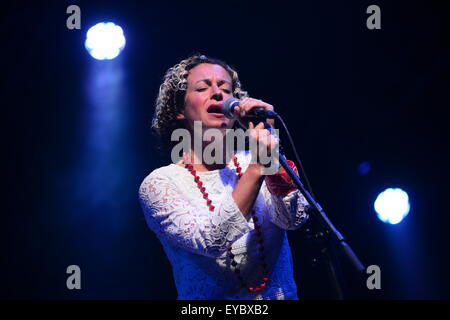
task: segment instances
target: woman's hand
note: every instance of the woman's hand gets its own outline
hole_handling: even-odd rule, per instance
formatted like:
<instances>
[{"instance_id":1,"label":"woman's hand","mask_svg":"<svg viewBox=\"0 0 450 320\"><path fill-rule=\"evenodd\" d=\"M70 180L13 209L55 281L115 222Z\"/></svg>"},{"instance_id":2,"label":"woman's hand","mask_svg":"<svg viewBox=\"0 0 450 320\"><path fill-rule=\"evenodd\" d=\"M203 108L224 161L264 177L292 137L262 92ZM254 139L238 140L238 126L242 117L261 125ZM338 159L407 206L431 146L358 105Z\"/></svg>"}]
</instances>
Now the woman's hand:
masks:
<instances>
[{"instance_id":1,"label":"woman's hand","mask_svg":"<svg viewBox=\"0 0 450 320\"><path fill-rule=\"evenodd\" d=\"M267 175L265 178L266 185L270 193L279 196L284 197L293 191L297 190L296 186L293 182L291 178L283 167L280 167L278 173L271 175ZM298 176L298 171L296 166L294 162L290 160L287 160L288 165L292 168L296 175Z\"/></svg>"},{"instance_id":2,"label":"woman's hand","mask_svg":"<svg viewBox=\"0 0 450 320\"><path fill-rule=\"evenodd\" d=\"M254 140L250 142L250 149L252 153L252 163L257 163L266 167L271 165L273 151L279 146L279 140L276 136L271 134L269 130L265 129L264 122L260 122L255 127L252 122L249 122L249 127L250 131L249 135L249 139Z\"/></svg>"},{"instance_id":3,"label":"woman's hand","mask_svg":"<svg viewBox=\"0 0 450 320\"><path fill-rule=\"evenodd\" d=\"M245 128L249 128L249 124L252 120L248 118L244 120L243 118L250 113L251 109L258 107L274 111L274 107L271 105L261 100L256 99L247 97L241 100L238 107L236 107L234 112L237 116L237 119L241 125ZM266 119L266 122L274 129L274 119Z\"/></svg>"},{"instance_id":4,"label":"woman's hand","mask_svg":"<svg viewBox=\"0 0 450 320\"><path fill-rule=\"evenodd\" d=\"M232 194L233 198L237 205L248 221L251 216L251 212L256 198L267 174L267 168L271 163L271 157L268 157L273 149L279 144L278 139L267 130L264 126L264 121L255 126L250 121L249 126L250 149L252 158L247 168L238 183ZM279 169L276 168L275 173Z\"/></svg>"}]
</instances>

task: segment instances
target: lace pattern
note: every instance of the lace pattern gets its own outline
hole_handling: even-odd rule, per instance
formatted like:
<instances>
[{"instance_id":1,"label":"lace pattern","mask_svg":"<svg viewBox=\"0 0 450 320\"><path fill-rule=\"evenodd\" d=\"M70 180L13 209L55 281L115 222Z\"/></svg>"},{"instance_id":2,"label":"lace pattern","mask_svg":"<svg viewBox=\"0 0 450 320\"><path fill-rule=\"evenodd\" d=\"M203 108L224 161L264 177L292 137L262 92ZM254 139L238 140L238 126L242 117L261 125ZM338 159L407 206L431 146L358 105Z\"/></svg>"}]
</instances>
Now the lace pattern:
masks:
<instances>
[{"instance_id":1,"label":"lace pattern","mask_svg":"<svg viewBox=\"0 0 450 320\"><path fill-rule=\"evenodd\" d=\"M140 194L146 219L151 229L160 237L165 237L174 245L181 246L193 252L214 257L219 255L238 238L250 229L247 222L232 199L230 193L225 193L220 201L213 203L221 203L212 214L206 206L198 206L180 196L178 188L167 177L153 172L144 182L141 187Z\"/></svg>"},{"instance_id":2,"label":"lace pattern","mask_svg":"<svg viewBox=\"0 0 450 320\"><path fill-rule=\"evenodd\" d=\"M198 173L215 207L213 212L209 211L203 198L190 173L183 167L173 164L157 169L145 178L139 190L140 200L148 226L159 238L172 265L175 281L180 299L296 299L296 286L293 275L291 254L285 230L292 230L300 227L307 219L305 199L296 190L283 198L271 195L264 183L254 205L255 212L261 222L270 274L268 288L260 293L250 293L240 285L232 271L225 251L232 245L236 260L242 264L242 274L247 279L256 281L261 273L253 221L247 221L240 211L231 195L237 182L235 167L232 162L224 169ZM250 161L250 153L241 152L237 155L244 172Z\"/></svg>"}]
</instances>

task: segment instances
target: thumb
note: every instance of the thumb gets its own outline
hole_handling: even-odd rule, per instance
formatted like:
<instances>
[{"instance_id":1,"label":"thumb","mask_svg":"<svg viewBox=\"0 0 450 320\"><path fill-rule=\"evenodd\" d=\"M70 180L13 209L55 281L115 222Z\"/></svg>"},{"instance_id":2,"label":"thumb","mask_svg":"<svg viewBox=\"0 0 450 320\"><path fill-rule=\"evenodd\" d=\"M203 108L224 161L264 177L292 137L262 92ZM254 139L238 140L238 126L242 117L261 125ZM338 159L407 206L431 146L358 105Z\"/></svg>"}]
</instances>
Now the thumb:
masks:
<instances>
[{"instance_id":1,"label":"thumb","mask_svg":"<svg viewBox=\"0 0 450 320\"><path fill-rule=\"evenodd\" d=\"M234 108L234 115L236 116L240 115L241 110L242 109L238 106Z\"/></svg>"}]
</instances>

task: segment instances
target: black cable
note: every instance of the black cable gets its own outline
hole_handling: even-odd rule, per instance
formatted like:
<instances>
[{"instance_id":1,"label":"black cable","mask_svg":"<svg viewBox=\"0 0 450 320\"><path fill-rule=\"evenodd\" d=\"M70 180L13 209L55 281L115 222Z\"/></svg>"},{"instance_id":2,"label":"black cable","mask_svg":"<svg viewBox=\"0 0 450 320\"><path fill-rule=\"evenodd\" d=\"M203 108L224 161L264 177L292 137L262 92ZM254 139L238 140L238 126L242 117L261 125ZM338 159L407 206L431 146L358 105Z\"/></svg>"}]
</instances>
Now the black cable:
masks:
<instances>
[{"instance_id":1,"label":"black cable","mask_svg":"<svg viewBox=\"0 0 450 320\"><path fill-rule=\"evenodd\" d=\"M296 148L289 131L281 116L277 113L276 117L281 123L285 130L288 137L290 143L294 152L294 155L299 166L301 171L302 176L305 178L306 185L308 190L314 199L315 198L316 198L313 192L304 168L302 162L301 162L297 152Z\"/></svg>"}]
</instances>

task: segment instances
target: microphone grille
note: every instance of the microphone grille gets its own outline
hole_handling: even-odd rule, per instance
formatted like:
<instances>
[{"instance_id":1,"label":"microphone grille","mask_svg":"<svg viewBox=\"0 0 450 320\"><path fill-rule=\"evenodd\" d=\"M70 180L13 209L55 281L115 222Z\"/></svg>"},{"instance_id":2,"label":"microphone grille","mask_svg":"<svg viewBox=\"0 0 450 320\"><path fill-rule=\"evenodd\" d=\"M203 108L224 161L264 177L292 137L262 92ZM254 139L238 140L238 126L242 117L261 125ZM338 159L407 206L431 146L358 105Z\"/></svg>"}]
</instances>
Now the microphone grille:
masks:
<instances>
[{"instance_id":1,"label":"microphone grille","mask_svg":"<svg viewBox=\"0 0 450 320\"><path fill-rule=\"evenodd\" d=\"M229 98L223 102L222 105L221 110L224 115L228 118L230 119L234 117L234 108L239 105L240 100L236 98Z\"/></svg>"}]
</instances>

